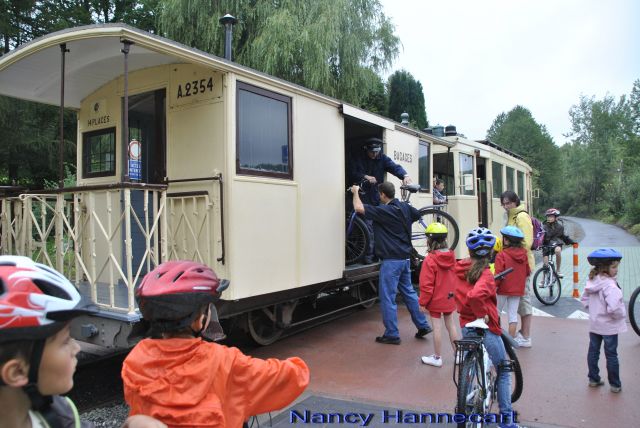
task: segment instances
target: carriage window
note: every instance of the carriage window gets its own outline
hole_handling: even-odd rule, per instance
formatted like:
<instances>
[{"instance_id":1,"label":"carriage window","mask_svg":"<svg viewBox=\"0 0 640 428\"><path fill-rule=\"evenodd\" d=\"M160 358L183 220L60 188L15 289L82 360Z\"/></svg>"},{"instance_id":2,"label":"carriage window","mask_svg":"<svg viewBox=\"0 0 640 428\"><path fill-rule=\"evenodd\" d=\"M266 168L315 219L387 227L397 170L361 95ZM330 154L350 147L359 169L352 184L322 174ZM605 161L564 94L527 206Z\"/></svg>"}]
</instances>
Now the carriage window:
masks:
<instances>
[{"instance_id":1,"label":"carriage window","mask_svg":"<svg viewBox=\"0 0 640 428\"><path fill-rule=\"evenodd\" d=\"M83 134L83 178L99 177L104 176L115 175L115 128L109 128Z\"/></svg>"},{"instance_id":2,"label":"carriage window","mask_svg":"<svg viewBox=\"0 0 640 428\"><path fill-rule=\"evenodd\" d=\"M419 141L419 184L422 191L427 192L431 192L432 182L431 184L430 163L430 147L428 142L424 141Z\"/></svg>"},{"instance_id":3,"label":"carriage window","mask_svg":"<svg viewBox=\"0 0 640 428\"><path fill-rule=\"evenodd\" d=\"M460 165L460 187L461 191L460 194L465 195L474 195L474 187L473 164L473 158L471 155L460 153L459 159Z\"/></svg>"},{"instance_id":4,"label":"carriage window","mask_svg":"<svg viewBox=\"0 0 640 428\"><path fill-rule=\"evenodd\" d=\"M238 174L272 176L284 178L292 178L291 135L291 98L244 83L238 81L237 98L237 157L236 162Z\"/></svg>"},{"instance_id":5,"label":"carriage window","mask_svg":"<svg viewBox=\"0 0 640 428\"><path fill-rule=\"evenodd\" d=\"M506 167L506 190L511 190L515 192L515 190L516 192L514 175L515 171L514 169L510 167Z\"/></svg>"},{"instance_id":6,"label":"carriage window","mask_svg":"<svg viewBox=\"0 0 640 428\"><path fill-rule=\"evenodd\" d=\"M496 162L492 162L492 169L493 191L493 198L499 198L503 191L503 181L502 172L503 168L502 164Z\"/></svg>"},{"instance_id":7,"label":"carriage window","mask_svg":"<svg viewBox=\"0 0 640 428\"><path fill-rule=\"evenodd\" d=\"M517 172L517 178L518 192L517 193L520 199L524 201L525 199L526 201L525 186L525 177L524 172L518 171Z\"/></svg>"}]
</instances>

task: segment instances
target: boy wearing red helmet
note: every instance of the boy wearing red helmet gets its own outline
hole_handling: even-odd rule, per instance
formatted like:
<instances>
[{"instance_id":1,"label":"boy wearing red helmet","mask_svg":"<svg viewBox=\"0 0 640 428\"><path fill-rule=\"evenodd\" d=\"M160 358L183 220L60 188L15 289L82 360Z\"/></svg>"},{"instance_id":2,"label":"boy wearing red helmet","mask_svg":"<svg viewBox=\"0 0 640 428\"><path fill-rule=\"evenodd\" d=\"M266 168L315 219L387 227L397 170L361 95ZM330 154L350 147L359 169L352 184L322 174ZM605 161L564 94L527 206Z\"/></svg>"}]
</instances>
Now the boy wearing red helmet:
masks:
<instances>
[{"instance_id":1,"label":"boy wearing red helmet","mask_svg":"<svg viewBox=\"0 0 640 428\"><path fill-rule=\"evenodd\" d=\"M229 282L219 280L213 271L205 265L188 261L170 261L162 264L146 275L137 291L136 297L144 319L150 323L153 339L144 339L135 346L123 363L122 375L126 400L130 407L130 414L149 414L173 427L240 427L250 416L267 412L285 407L303 392L309 382L309 369L301 359L295 357L284 360L271 359L263 360L244 355L240 350L205 341L200 337L211 319L213 305Z\"/></svg>"},{"instance_id":2,"label":"boy wearing red helmet","mask_svg":"<svg viewBox=\"0 0 640 428\"><path fill-rule=\"evenodd\" d=\"M77 290L63 275L48 267L34 262L26 257L12 256L0 256L0 401L2 405L1 428L54 427L66 428L93 427L89 422L81 422L72 400L60 396L73 388L73 376L77 362L76 356L80 348L69 332L69 321L78 315L95 312L81 297ZM164 424L145 416L140 415L128 419L124 426L130 428L167 428Z\"/></svg>"}]
</instances>

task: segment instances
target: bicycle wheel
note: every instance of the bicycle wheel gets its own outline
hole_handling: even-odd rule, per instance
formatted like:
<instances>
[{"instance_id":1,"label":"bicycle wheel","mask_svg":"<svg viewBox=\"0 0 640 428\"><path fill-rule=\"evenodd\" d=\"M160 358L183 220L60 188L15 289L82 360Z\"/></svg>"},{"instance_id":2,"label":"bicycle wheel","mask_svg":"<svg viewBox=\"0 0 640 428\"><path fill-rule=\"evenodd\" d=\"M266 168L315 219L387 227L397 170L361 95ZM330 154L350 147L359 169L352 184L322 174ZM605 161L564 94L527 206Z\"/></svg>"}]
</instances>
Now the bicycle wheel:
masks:
<instances>
[{"instance_id":1,"label":"bicycle wheel","mask_svg":"<svg viewBox=\"0 0 640 428\"><path fill-rule=\"evenodd\" d=\"M559 300L561 293L561 284L560 279L555 271L549 266L543 266L535 272L533 279L533 289L536 297L543 305L553 305Z\"/></svg>"},{"instance_id":2,"label":"bicycle wheel","mask_svg":"<svg viewBox=\"0 0 640 428\"><path fill-rule=\"evenodd\" d=\"M484 414L483 403L486 393L478 378L482 376L480 363L475 352L468 352L460 369L460 374L458 382L457 401L456 413L464 414L468 416L473 414L480 415ZM483 426L483 421L470 421L468 420L464 423L458 423L458 428L478 428Z\"/></svg>"},{"instance_id":3,"label":"bicycle wheel","mask_svg":"<svg viewBox=\"0 0 640 428\"><path fill-rule=\"evenodd\" d=\"M629 317L631 325L634 331L640 336L640 286L632 293L629 303Z\"/></svg>"},{"instance_id":4,"label":"bicycle wheel","mask_svg":"<svg viewBox=\"0 0 640 428\"><path fill-rule=\"evenodd\" d=\"M355 216L350 226L347 230L346 238L345 257L345 264L350 265L356 263L362 259L365 255L369 246L369 236L368 229L364 221L360 217ZM350 216L347 216L347 227L349 224Z\"/></svg>"},{"instance_id":5,"label":"bicycle wheel","mask_svg":"<svg viewBox=\"0 0 640 428\"><path fill-rule=\"evenodd\" d=\"M501 336L505 349L509 359L513 361L513 371L511 377L511 402L513 403L517 401L520 397L522 393L523 389L523 378L522 369L520 365L515 351L503 333Z\"/></svg>"},{"instance_id":6,"label":"bicycle wheel","mask_svg":"<svg viewBox=\"0 0 640 428\"><path fill-rule=\"evenodd\" d=\"M419 259L424 259L427 251L427 238L425 232L426 227L431 223L438 222L446 226L448 231L447 241L451 250L455 249L459 240L459 230L458 225L454 218L448 213L440 209L430 207L426 207L419 210L421 218L412 224L412 244L416 252Z\"/></svg>"}]
</instances>

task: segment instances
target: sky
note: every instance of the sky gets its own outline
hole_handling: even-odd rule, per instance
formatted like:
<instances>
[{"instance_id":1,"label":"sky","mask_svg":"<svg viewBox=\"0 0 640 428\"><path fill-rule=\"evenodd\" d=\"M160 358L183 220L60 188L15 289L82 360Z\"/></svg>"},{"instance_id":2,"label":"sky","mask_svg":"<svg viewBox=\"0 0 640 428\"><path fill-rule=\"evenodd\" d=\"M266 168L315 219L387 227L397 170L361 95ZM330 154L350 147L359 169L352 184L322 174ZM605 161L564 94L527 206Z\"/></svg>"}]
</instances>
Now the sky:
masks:
<instances>
[{"instance_id":1,"label":"sky","mask_svg":"<svg viewBox=\"0 0 640 428\"><path fill-rule=\"evenodd\" d=\"M458 132L471 139L483 139L496 116L520 104L530 110L535 120L546 127L556 144L561 145L570 140L563 136L571 131L569 108L579 103L581 95L598 99L610 94L616 98L631 92L635 80L640 78L640 0L380 0L386 16L392 20L402 44L399 55L386 77L394 71L403 69L411 73L423 86L427 116L430 125L456 125Z\"/></svg>"}]
</instances>

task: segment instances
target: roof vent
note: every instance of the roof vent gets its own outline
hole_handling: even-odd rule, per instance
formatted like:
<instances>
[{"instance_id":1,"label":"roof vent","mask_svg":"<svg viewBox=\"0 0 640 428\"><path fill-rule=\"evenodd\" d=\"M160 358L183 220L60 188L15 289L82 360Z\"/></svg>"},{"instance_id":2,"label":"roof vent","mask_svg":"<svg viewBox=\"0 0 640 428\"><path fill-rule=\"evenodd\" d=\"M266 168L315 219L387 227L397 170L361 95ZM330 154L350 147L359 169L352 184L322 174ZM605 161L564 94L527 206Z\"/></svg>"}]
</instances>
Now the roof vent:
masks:
<instances>
[{"instance_id":1,"label":"roof vent","mask_svg":"<svg viewBox=\"0 0 640 428\"><path fill-rule=\"evenodd\" d=\"M220 24L225 25L225 50L224 55L225 59L232 61L232 32L233 26L238 22L236 18L231 15L227 13L227 14L219 19Z\"/></svg>"},{"instance_id":2,"label":"roof vent","mask_svg":"<svg viewBox=\"0 0 640 428\"><path fill-rule=\"evenodd\" d=\"M444 134L446 136L455 136L457 135L457 131L455 126L453 125L449 125L445 127Z\"/></svg>"},{"instance_id":3,"label":"roof vent","mask_svg":"<svg viewBox=\"0 0 640 428\"><path fill-rule=\"evenodd\" d=\"M405 125L405 126L409 125L409 114L406 112L405 112L401 114L401 124Z\"/></svg>"},{"instance_id":4,"label":"roof vent","mask_svg":"<svg viewBox=\"0 0 640 428\"><path fill-rule=\"evenodd\" d=\"M427 127L423 129L423 131L426 135L427 134L433 135L433 129L431 127Z\"/></svg>"},{"instance_id":5,"label":"roof vent","mask_svg":"<svg viewBox=\"0 0 640 428\"><path fill-rule=\"evenodd\" d=\"M444 137L444 127L439 125L432 127L433 135L439 137Z\"/></svg>"}]
</instances>

